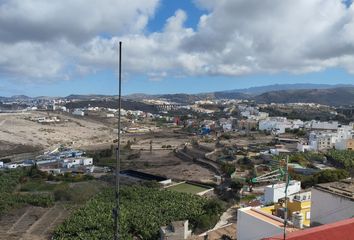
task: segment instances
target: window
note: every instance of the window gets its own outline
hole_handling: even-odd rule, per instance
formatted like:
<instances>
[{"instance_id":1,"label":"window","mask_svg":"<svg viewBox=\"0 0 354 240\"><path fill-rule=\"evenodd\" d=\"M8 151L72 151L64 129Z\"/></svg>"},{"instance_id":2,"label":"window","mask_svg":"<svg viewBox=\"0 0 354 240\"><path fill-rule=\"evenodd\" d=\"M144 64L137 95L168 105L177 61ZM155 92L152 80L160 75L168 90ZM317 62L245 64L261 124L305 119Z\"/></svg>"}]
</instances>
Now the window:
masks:
<instances>
[{"instance_id":1,"label":"window","mask_svg":"<svg viewBox=\"0 0 354 240\"><path fill-rule=\"evenodd\" d=\"M306 219L309 220L310 218L310 211L306 212Z\"/></svg>"}]
</instances>

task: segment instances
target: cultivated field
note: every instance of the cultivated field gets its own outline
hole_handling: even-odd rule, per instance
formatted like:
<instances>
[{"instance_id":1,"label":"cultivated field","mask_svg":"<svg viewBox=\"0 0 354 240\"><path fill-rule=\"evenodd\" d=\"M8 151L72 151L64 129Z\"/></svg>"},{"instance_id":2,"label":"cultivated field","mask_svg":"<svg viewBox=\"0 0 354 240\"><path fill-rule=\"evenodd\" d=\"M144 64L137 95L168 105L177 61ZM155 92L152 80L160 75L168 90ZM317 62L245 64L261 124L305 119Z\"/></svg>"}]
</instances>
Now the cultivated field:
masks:
<instances>
[{"instance_id":1,"label":"cultivated field","mask_svg":"<svg viewBox=\"0 0 354 240\"><path fill-rule=\"evenodd\" d=\"M52 233L56 226L63 222L69 213L62 205L58 204L51 208L31 207L26 207L14 210L0 217L0 239L9 240L44 240L49 239Z\"/></svg>"}]
</instances>

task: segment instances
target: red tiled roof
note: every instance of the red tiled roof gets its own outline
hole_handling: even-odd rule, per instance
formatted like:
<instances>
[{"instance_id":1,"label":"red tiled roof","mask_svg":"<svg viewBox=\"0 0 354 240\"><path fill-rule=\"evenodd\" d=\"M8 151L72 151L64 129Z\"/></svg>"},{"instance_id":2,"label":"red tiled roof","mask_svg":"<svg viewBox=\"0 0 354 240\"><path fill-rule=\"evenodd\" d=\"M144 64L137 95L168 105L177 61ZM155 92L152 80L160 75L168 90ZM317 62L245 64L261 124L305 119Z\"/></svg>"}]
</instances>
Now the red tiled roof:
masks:
<instances>
[{"instance_id":1,"label":"red tiled roof","mask_svg":"<svg viewBox=\"0 0 354 240\"><path fill-rule=\"evenodd\" d=\"M311 228L304 230L291 233L286 235L286 240L354 240L354 218L346 220ZM261 239L263 240L282 240L284 239L282 235L278 235L272 237L266 238Z\"/></svg>"}]
</instances>

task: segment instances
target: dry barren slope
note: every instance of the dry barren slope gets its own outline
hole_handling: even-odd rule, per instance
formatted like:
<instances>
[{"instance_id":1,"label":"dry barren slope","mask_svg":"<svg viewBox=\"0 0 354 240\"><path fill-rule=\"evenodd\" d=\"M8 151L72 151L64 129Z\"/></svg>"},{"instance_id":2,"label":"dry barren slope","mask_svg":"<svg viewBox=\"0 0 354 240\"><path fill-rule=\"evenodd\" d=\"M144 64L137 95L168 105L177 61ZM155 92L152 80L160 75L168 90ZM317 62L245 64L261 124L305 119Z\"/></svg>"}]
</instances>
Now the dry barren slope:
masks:
<instances>
[{"instance_id":1,"label":"dry barren slope","mask_svg":"<svg viewBox=\"0 0 354 240\"><path fill-rule=\"evenodd\" d=\"M56 145L73 143L73 147L77 147L99 143L110 142L114 136L112 130L106 126L97 122L88 121L84 119L72 118L74 117L60 115L58 116L64 120L60 123L46 125L35 122L29 120L29 117L34 117L47 116L47 113L35 112L27 114L0 114L0 131L1 139L13 144L19 144L35 146L41 146L45 148L51 148Z\"/></svg>"}]
</instances>

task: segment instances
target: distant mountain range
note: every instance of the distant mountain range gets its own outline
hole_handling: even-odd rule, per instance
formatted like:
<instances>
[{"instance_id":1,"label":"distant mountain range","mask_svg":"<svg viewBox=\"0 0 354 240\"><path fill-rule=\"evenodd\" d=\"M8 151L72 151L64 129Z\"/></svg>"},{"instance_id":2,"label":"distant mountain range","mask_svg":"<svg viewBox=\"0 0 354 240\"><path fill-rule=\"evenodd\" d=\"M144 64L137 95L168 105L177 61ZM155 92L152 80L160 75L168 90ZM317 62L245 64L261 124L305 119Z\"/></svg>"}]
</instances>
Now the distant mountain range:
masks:
<instances>
[{"instance_id":1,"label":"distant mountain range","mask_svg":"<svg viewBox=\"0 0 354 240\"><path fill-rule=\"evenodd\" d=\"M163 94L151 95L142 93L138 93L124 96L123 100L133 100L138 101L144 99L165 99L176 103L187 104L200 100L207 99L243 99L254 100L259 103L281 103L304 102L310 102L328 105L338 106L341 105L354 105L354 85L348 85L310 84L276 84L272 85L222 91L206 93L192 94L179 93L181 94ZM87 100L96 99L100 100L106 98L112 98L117 96L101 95L70 95L65 98L72 99ZM5 97L0 97L0 100L27 100L32 98L24 95L17 95L19 96ZM34 99L45 98L50 99L53 97L37 97Z\"/></svg>"},{"instance_id":2,"label":"distant mountain range","mask_svg":"<svg viewBox=\"0 0 354 240\"><path fill-rule=\"evenodd\" d=\"M258 103L288 103L301 102L305 103L308 102L317 103L321 104L334 106L345 105L354 105L354 86L350 87L344 87L321 89L310 89L292 90L272 91L261 94L254 97L254 100Z\"/></svg>"},{"instance_id":3,"label":"distant mountain range","mask_svg":"<svg viewBox=\"0 0 354 240\"><path fill-rule=\"evenodd\" d=\"M156 99L160 98L179 103L190 103L198 100L207 99L241 99L254 100L259 103L282 103L305 102L317 103L321 104L337 106L342 105L354 105L354 85L338 85L316 84L277 84L267 86L242 89L195 94L173 94L155 95L137 94L125 96L129 99Z\"/></svg>"},{"instance_id":4,"label":"distant mountain range","mask_svg":"<svg viewBox=\"0 0 354 240\"><path fill-rule=\"evenodd\" d=\"M267 92L273 91L290 90L312 89L326 89L333 88L350 87L354 87L354 85L344 84L331 85L329 84L320 84L302 83L299 83L295 84L276 84L264 86L246 88L242 89L236 89L227 91L223 91L220 93L241 93L249 95L258 95Z\"/></svg>"}]
</instances>

